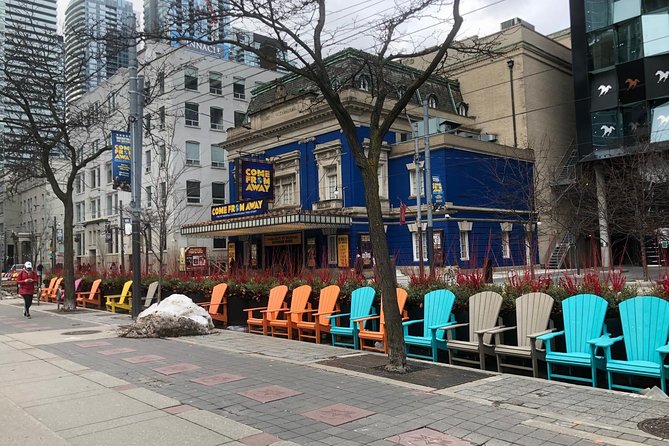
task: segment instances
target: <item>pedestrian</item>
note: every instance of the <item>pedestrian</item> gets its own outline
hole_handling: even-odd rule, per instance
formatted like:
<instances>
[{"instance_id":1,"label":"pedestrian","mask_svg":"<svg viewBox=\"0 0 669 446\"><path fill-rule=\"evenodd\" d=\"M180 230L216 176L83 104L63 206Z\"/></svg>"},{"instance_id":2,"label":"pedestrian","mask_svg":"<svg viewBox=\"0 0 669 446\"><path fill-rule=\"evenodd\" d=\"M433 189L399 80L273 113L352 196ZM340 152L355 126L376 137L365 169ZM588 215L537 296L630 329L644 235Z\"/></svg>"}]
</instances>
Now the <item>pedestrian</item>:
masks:
<instances>
[{"instance_id":1,"label":"pedestrian","mask_svg":"<svg viewBox=\"0 0 669 446\"><path fill-rule=\"evenodd\" d=\"M32 270L32 262L28 261L24 263L24 269L19 274L17 278L17 282L19 285L19 294L24 298L24 316L30 319L30 306L31 306L35 289L35 283L39 280L35 271Z\"/></svg>"}]
</instances>

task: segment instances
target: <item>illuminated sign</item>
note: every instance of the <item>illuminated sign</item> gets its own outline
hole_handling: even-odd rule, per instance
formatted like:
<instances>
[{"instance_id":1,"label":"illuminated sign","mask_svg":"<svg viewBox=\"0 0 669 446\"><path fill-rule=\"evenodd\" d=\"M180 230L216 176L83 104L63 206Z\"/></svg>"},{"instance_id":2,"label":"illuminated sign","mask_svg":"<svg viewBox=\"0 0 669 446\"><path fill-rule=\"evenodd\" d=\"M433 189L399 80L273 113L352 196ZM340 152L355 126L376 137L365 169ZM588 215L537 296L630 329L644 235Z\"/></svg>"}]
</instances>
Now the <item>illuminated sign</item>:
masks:
<instances>
[{"instance_id":1,"label":"illuminated sign","mask_svg":"<svg viewBox=\"0 0 669 446\"><path fill-rule=\"evenodd\" d=\"M255 215L267 212L267 202L263 199L250 201L239 202L213 206L211 208L211 220L213 221L236 217Z\"/></svg>"},{"instance_id":2,"label":"illuminated sign","mask_svg":"<svg viewBox=\"0 0 669 446\"><path fill-rule=\"evenodd\" d=\"M113 189L120 189L123 191L131 191L131 155L132 151L131 146L131 136L129 132L111 131L112 158Z\"/></svg>"},{"instance_id":3,"label":"illuminated sign","mask_svg":"<svg viewBox=\"0 0 669 446\"><path fill-rule=\"evenodd\" d=\"M241 158L237 162L237 174L238 198L242 201L264 199L273 199L274 195L274 186L273 181L274 171L272 163L263 161L246 159Z\"/></svg>"}]
</instances>

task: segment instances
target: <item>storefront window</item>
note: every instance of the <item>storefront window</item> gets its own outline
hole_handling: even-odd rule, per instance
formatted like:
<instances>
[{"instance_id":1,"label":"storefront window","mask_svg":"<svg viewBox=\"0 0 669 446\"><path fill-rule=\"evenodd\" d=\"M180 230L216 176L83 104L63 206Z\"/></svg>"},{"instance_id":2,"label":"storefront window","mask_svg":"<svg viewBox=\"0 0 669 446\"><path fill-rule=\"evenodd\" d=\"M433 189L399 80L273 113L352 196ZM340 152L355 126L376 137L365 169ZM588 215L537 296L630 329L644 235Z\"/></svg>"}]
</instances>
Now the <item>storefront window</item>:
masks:
<instances>
[{"instance_id":1,"label":"storefront window","mask_svg":"<svg viewBox=\"0 0 669 446\"><path fill-rule=\"evenodd\" d=\"M600 70L614 65L615 61L615 52L614 31L610 29L601 32L593 33L588 36L589 58L589 66L590 70Z\"/></svg>"},{"instance_id":2,"label":"storefront window","mask_svg":"<svg viewBox=\"0 0 669 446\"><path fill-rule=\"evenodd\" d=\"M669 141L669 102L664 102L652 108L651 115L651 130L650 141L652 142Z\"/></svg>"},{"instance_id":3,"label":"storefront window","mask_svg":"<svg viewBox=\"0 0 669 446\"><path fill-rule=\"evenodd\" d=\"M636 19L619 26L617 29L618 63L622 63L638 59L642 57L642 50L641 31L640 20Z\"/></svg>"},{"instance_id":4,"label":"storefront window","mask_svg":"<svg viewBox=\"0 0 669 446\"><path fill-rule=\"evenodd\" d=\"M641 9L640 0L614 0L613 5L613 22L617 23L630 18L638 16L641 14Z\"/></svg>"},{"instance_id":5,"label":"storefront window","mask_svg":"<svg viewBox=\"0 0 669 446\"><path fill-rule=\"evenodd\" d=\"M646 57L667 52L669 51L669 11L664 11L659 13L649 14L642 16L644 51Z\"/></svg>"},{"instance_id":6,"label":"storefront window","mask_svg":"<svg viewBox=\"0 0 669 446\"><path fill-rule=\"evenodd\" d=\"M586 31L588 32L605 27L611 24L612 12L612 0L585 0L585 11Z\"/></svg>"}]
</instances>

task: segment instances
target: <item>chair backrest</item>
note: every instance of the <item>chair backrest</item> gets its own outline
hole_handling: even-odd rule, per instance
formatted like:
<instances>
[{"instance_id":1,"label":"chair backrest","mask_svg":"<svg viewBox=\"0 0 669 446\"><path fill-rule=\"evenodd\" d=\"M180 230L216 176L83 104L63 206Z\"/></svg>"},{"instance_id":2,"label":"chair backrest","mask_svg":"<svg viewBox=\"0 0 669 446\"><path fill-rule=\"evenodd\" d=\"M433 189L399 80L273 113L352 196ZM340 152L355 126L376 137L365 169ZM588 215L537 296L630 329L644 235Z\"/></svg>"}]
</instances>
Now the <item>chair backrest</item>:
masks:
<instances>
[{"instance_id":1,"label":"chair backrest","mask_svg":"<svg viewBox=\"0 0 669 446\"><path fill-rule=\"evenodd\" d=\"M469 299L469 342L476 342L477 338L476 331L484 329L496 327L503 298L500 294L490 291L484 291L472 295ZM484 337L484 342L489 343L493 335L487 334Z\"/></svg>"},{"instance_id":2,"label":"chair backrest","mask_svg":"<svg viewBox=\"0 0 669 446\"><path fill-rule=\"evenodd\" d=\"M397 287L396 290L396 297L399 311L401 316L404 311L404 307L405 307L408 295L407 291L402 288ZM380 316L380 320L381 324L385 324L383 302L381 302Z\"/></svg>"},{"instance_id":3,"label":"chair backrest","mask_svg":"<svg viewBox=\"0 0 669 446\"><path fill-rule=\"evenodd\" d=\"M119 302L119 304L124 304L130 291L132 284L132 280L127 280L124 284L120 297Z\"/></svg>"},{"instance_id":4,"label":"chair backrest","mask_svg":"<svg viewBox=\"0 0 669 446\"><path fill-rule=\"evenodd\" d=\"M98 291L99 287L101 283L102 279L96 279L92 284L88 299L92 301L93 300L95 300L95 296Z\"/></svg>"},{"instance_id":5,"label":"chair backrest","mask_svg":"<svg viewBox=\"0 0 669 446\"><path fill-rule=\"evenodd\" d=\"M444 325L449 321L452 310L455 300L455 295L449 290L440 289L429 292L424 297L423 305L424 309L424 319L423 336L428 338L431 337L431 331L429 327ZM444 340L445 336L445 330L437 330L437 339Z\"/></svg>"},{"instance_id":6,"label":"chair backrest","mask_svg":"<svg viewBox=\"0 0 669 446\"><path fill-rule=\"evenodd\" d=\"M641 296L626 300L619 304L619 309L622 325L625 347L628 361L636 360L654 362L660 364L662 359L656 349L667 344L669 337L669 302L654 296Z\"/></svg>"},{"instance_id":7,"label":"chair backrest","mask_svg":"<svg viewBox=\"0 0 669 446\"><path fill-rule=\"evenodd\" d=\"M290 309L290 311L295 311L297 312L302 311L306 308L308 300L310 296L312 291L311 286L307 285L303 285L296 288L292 291ZM303 314L292 314L291 317L292 322L296 323L302 321Z\"/></svg>"},{"instance_id":8,"label":"chair backrest","mask_svg":"<svg viewBox=\"0 0 669 446\"><path fill-rule=\"evenodd\" d=\"M568 353L590 353L590 347L587 341L601 336L608 304L602 297L592 294L580 294L568 298L562 301L562 307L564 324L566 351Z\"/></svg>"},{"instance_id":9,"label":"chair backrest","mask_svg":"<svg viewBox=\"0 0 669 446\"><path fill-rule=\"evenodd\" d=\"M157 290L159 283L158 281L153 281L155 282L150 283L144 300L144 306L146 307L150 306L153 300Z\"/></svg>"},{"instance_id":10,"label":"chair backrest","mask_svg":"<svg viewBox=\"0 0 669 446\"><path fill-rule=\"evenodd\" d=\"M53 288L51 290L51 295L54 296L55 296L57 291L61 284L63 279L63 277L58 277L55 283Z\"/></svg>"},{"instance_id":11,"label":"chair backrest","mask_svg":"<svg viewBox=\"0 0 669 446\"><path fill-rule=\"evenodd\" d=\"M530 340L527 336L531 334L546 330L548 326L551 311L554 303L554 299L550 295L539 292L533 292L518 297L515 302L516 307L517 345L526 347L530 347Z\"/></svg>"},{"instance_id":12,"label":"chair backrest","mask_svg":"<svg viewBox=\"0 0 669 446\"><path fill-rule=\"evenodd\" d=\"M82 279L81 278L74 280L74 291L76 292L78 289L82 281Z\"/></svg>"},{"instance_id":13,"label":"chair backrest","mask_svg":"<svg viewBox=\"0 0 669 446\"><path fill-rule=\"evenodd\" d=\"M267 316L268 319L276 319L277 315L277 311L271 311L274 310L279 310L283 304L288 291L288 287L284 285L279 285L272 288L269 293L269 298L267 308L268 311Z\"/></svg>"},{"instance_id":14,"label":"chair backrest","mask_svg":"<svg viewBox=\"0 0 669 446\"><path fill-rule=\"evenodd\" d=\"M329 313L333 311L336 305L340 292L340 287L336 285L332 285L322 288L319 297L318 313ZM319 324L327 327L330 323L329 315L325 315L319 316Z\"/></svg>"},{"instance_id":15,"label":"chair backrest","mask_svg":"<svg viewBox=\"0 0 669 446\"><path fill-rule=\"evenodd\" d=\"M56 277L54 277L50 280L48 288L46 290L47 293L52 293L55 288L55 284L58 278Z\"/></svg>"},{"instance_id":16,"label":"chair backrest","mask_svg":"<svg viewBox=\"0 0 669 446\"><path fill-rule=\"evenodd\" d=\"M360 287L353 291L351 297L350 322L350 326L352 329L354 324L353 319L368 317L371 314L372 306L376 292L374 288L370 287Z\"/></svg>"},{"instance_id":17,"label":"chair backrest","mask_svg":"<svg viewBox=\"0 0 669 446\"><path fill-rule=\"evenodd\" d=\"M226 292L228 287L227 283L221 283L214 286L212 290L210 305L208 310L210 314L218 314L219 310L219 306L221 305Z\"/></svg>"}]
</instances>

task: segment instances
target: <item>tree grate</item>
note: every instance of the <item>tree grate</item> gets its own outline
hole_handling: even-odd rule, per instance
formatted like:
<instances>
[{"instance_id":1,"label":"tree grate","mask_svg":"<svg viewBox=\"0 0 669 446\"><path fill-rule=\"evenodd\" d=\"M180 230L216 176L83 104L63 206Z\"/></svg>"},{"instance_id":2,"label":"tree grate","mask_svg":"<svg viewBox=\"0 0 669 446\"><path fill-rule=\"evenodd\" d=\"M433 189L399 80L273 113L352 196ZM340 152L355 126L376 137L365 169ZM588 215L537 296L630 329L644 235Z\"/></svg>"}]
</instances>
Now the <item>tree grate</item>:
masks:
<instances>
[{"instance_id":1,"label":"tree grate","mask_svg":"<svg viewBox=\"0 0 669 446\"><path fill-rule=\"evenodd\" d=\"M669 438L669 417L664 417L660 418L656 418L646 419L638 423L638 428L643 431L661 438L665 439Z\"/></svg>"}]
</instances>

